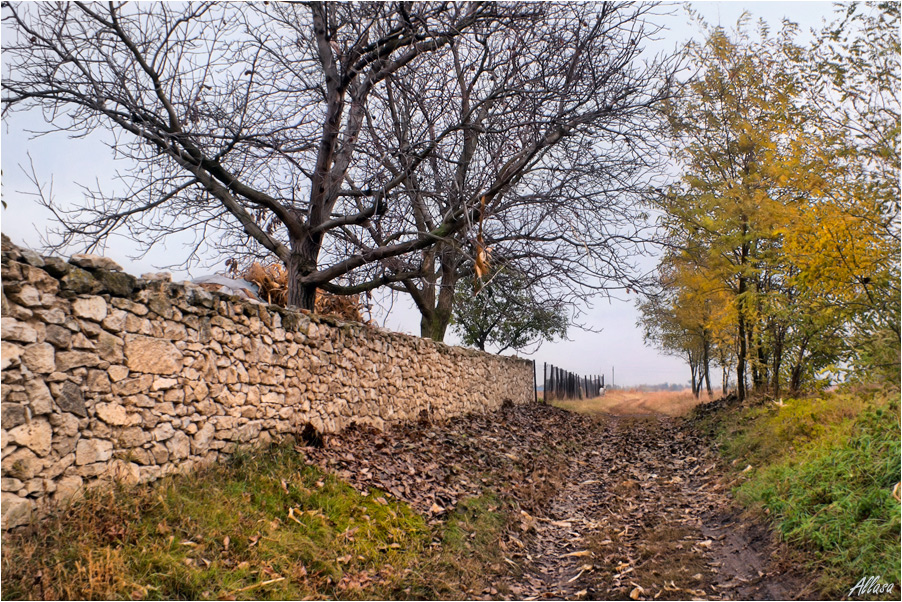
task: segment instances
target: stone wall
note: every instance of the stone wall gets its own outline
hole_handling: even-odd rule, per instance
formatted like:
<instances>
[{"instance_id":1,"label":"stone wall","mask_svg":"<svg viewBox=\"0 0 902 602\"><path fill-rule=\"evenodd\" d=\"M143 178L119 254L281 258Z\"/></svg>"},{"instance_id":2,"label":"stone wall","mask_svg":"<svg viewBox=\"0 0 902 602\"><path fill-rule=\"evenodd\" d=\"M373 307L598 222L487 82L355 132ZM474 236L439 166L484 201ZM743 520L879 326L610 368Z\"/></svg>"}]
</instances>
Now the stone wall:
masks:
<instances>
[{"instance_id":1,"label":"stone wall","mask_svg":"<svg viewBox=\"0 0 902 602\"><path fill-rule=\"evenodd\" d=\"M495 356L355 323L348 323L210 292L190 283L172 284L166 275L129 276L109 259L78 254L67 262L15 247L4 236L2 258L2 511L4 528L26 522L30 514L50 502L60 502L89 487L115 479L138 483L212 462L241 444L262 444L285 435L295 435L309 423L322 433L336 433L354 421L381 427L388 423L427 416L438 419L497 408L507 400L518 403L534 400L532 362Z\"/></svg>"}]
</instances>

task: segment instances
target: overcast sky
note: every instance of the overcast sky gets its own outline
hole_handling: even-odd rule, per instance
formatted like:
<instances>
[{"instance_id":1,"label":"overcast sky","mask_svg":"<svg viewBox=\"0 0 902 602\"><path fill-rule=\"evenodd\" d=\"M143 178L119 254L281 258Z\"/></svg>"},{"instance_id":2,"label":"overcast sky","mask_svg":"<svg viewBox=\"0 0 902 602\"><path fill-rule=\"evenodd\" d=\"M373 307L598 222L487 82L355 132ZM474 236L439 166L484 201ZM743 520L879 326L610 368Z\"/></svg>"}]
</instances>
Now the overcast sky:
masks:
<instances>
[{"instance_id":1,"label":"overcast sky","mask_svg":"<svg viewBox=\"0 0 902 602\"><path fill-rule=\"evenodd\" d=\"M44 119L39 111L15 113L3 123L0 139L0 161L2 165L2 196L8 207L0 212L0 228L18 244L38 249L52 217L26 193L34 190L22 168L29 171L32 162L39 179L52 189L56 199L78 203L82 195L78 184L106 190L116 190L113 181L117 168L123 169L126 165L117 165L100 136L72 140L58 133L36 138L27 132L44 130ZM684 360L663 355L643 344L641 332L636 326L635 296L618 299L597 299L591 308L586 308L583 320L595 333L571 329L569 340L545 344L529 358L536 359L540 372L544 361L582 374L605 374L607 382L621 385L669 383L689 383L689 370ZM777 31L783 18L799 23L801 30L800 42L808 42L810 28L820 28L823 19L832 20L833 4L829 2L696 2L691 4L709 23L732 27L743 12L748 11L754 19L763 18ZM132 259L137 253L131 242L113 239L105 252L131 273L138 275L183 260L183 241L174 238L165 245L154 249L144 259ZM690 24L683 5L675 4L665 8L673 13L661 21L668 28L648 50L654 53L671 50L700 33L694 25ZM390 314L379 317L391 329L419 334L419 315L405 298L398 298ZM218 266L174 274L176 281L224 269L218 258L210 258ZM654 268L654 259L647 259L646 267ZM457 344L453 333L445 341Z\"/></svg>"}]
</instances>

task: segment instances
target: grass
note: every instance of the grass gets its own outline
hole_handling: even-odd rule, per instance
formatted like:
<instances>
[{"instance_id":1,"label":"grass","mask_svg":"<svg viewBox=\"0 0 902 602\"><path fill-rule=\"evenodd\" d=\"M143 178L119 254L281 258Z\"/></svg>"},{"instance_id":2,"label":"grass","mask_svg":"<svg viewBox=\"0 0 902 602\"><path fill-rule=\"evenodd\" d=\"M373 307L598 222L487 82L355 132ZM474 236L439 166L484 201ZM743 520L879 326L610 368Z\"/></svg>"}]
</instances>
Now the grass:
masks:
<instances>
[{"instance_id":1,"label":"grass","mask_svg":"<svg viewBox=\"0 0 902 602\"><path fill-rule=\"evenodd\" d=\"M821 576L818 584L826 598L842 596L864 576L880 576L885 583L900 584L900 505L892 493L900 478L900 410L898 390L889 389L880 391L861 389L783 401L782 407L772 402L719 418L719 436L722 452L742 474L743 483L734 491L739 500L768 514L786 541L811 559L812 566Z\"/></svg>"},{"instance_id":2,"label":"grass","mask_svg":"<svg viewBox=\"0 0 902 602\"><path fill-rule=\"evenodd\" d=\"M446 520L431 525L408 506L375 489L365 495L306 464L302 453L285 446L237 456L229 462L189 475L173 476L152 485L88 492L84 499L32 527L5 534L2 552L2 598L7 599L285 599L324 598L361 599L460 598L489 586L499 554L496 544L508 520L509 509L490 493L463 501Z\"/></svg>"},{"instance_id":3,"label":"grass","mask_svg":"<svg viewBox=\"0 0 902 602\"><path fill-rule=\"evenodd\" d=\"M675 416L683 415L696 405L709 400L706 392L702 392L699 399L695 398L690 389L679 391L643 391L639 389L609 389L604 396L592 399L574 400L553 400L553 405L569 411L592 415L597 414L605 414L626 415L660 413Z\"/></svg>"}]
</instances>

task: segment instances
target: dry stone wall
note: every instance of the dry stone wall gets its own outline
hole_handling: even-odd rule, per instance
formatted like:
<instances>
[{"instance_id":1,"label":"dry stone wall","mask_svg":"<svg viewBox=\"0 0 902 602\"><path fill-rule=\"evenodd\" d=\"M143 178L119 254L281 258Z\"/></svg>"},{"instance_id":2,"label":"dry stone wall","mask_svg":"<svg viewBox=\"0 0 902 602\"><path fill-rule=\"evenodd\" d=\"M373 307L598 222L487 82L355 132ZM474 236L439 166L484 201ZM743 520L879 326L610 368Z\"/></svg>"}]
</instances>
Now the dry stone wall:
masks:
<instances>
[{"instance_id":1,"label":"dry stone wall","mask_svg":"<svg viewBox=\"0 0 902 602\"><path fill-rule=\"evenodd\" d=\"M530 361L490 355L356 323L348 323L206 291L189 283L171 283L167 275L146 275L140 279L127 274L108 258L78 254L67 262L13 246L4 235L2 258L2 510L4 528L24 523L32 513L113 478L138 483L213 462L242 444L261 444L300 432L308 423L321 432L334 434L353 422L381 427L391 422L418 419L425 414L436 419L495 409L507 401L521 403L533 400L533 369Z\"/></svg>"}]
</instances>

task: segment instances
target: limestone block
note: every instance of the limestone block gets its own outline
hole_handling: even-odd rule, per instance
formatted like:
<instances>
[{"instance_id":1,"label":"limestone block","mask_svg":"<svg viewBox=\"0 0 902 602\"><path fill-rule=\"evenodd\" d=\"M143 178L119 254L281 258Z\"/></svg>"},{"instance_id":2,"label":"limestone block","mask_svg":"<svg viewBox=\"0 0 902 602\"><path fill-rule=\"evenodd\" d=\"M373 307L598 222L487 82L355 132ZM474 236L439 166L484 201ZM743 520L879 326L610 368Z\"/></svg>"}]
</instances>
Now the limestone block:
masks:
<instances>
[{"instance_id":1,"label":"limestone block","mask_svg":"<svg viewBox=\"0 0 902 602\"><path fill-rule=\"evenodd\" d=\"M170 439L175 433L175 431L171 424L167 422L163 422L153 430L153 437L155 441L164 441Z\"/></svg>"},{"instance_id":2,"label":"limestone block","mask_svg":"<svg viewBox=\"0 0 902 602\"><path fill-rule=\"evenodd\" d=\"M9 298L14 302L26 308L40 308L41 304L41 293L36 287L29 284L25 284L20 286L18 291L10 293Z\"/></svg>"},{"instance_id":3,"label":"limestone block","mask_svg":"<svg viewBox=\"0 0 902 602\"><path fill-rule=\"evenodd\" d=\"M41 471L44 466L44 462L39 458L30 449L20 448L2 459L2 475L20 479L24 482L34 477Z\"/></svg>"},{"instance_id":4,"label":"limestone block","mask_svg":"<svg viewBox=\"0 0 902 602\"><path fill-rule=\"evenodd\" d=\"M102 285L104 290L117 297L127 297L131 295L137 287L137 279L129 274L119 271L111 271L104 269L98 269L93 272L94 278Z\"/></svg>"},{"instance_id":5,"label":"limestone block","mask_svg":"<svg viewBox=\"0 0 902 602\"><path fill-rule=\"evenodd\" d=\"M0 528L7 529L28 524L30 521L33 508L33 502L15 494L3 491L0 495L0 506L2 506L2 511L0 511Z\"/></svg>"},{"instance_id":6,"label":"limestone block","mask_svg":"<svg viewBox=\"0 0 902 602\"><path fill-rule=\"evenodd\" d=\"M55 362L55 351L52 345L45 343L35 343L25 347L24 351L21 356L21 361L31 372L41 374L48 374L55 371L56 367Z\"/></svg>"},{"instance_id":7,"label":"limestone block","mask_svg":"<svg viewBox=\"0 0 902 602\"><path fill-rule=\"evenodd\" d=\"M78 441L75 452L75 463L79 466L108 461L112 456L113 445L111 441L100 439L82 439Z\"/></svg>"},{"instance_id":8,"label":"limestone block","mask_svg":"<svg viewBox=\"0 0 902 602\"><path fill-rule=\"evenodd\" d=\"M154 443L150 451L154 458L155 463L159 465L165 464L169 458L169 452L165 445L161 443Z\"/></svg>"},{"instance_id":9,"label":"limestone block","mask_svg":"<svg viewBox=\"0 0 902 602\"><path fill-rule=\"evenodd\" d=\"M40 419L35 419L29 423L18 426L9 430L8 435L10 441L33 451L39 456L45 456L49 454L51 450L52 434L52 427L46 420Z\"/></svg>"},{"instance_id":10,"label":"limestone block","mask_svg":"<svg viewBox=\"0 0 902 602\"><path fill-rule=\"evenodd\" d=\"M121 381L129 375L129 370L124 366L118 365L114 365L109 368L107 372L109 377L113 382L117 382Z\"/></svg>"},{"instance_id":11,"label":"limestone block","mask_svg":"<svg viewBox=\"0 0 902 602\"><path fill-rule=\"evenodd\" d=\"M98 370L89 370L86 386L86 390L101 393L110 393L112 389L109 377L106 371Z\"/></svg>"},{"instance_id":12,"label":"limestone block","mask_svg":"<svg viewBox=\"0 0 902 602\"><path fill-rule=\"evenodd\" d=\"M71 291L77 294L96 294L103 290L103 285L99 282L87 271L78 267L72 267L69 272L60 279L60 283L63 289Z\"/></svg>"},{"instance_id":13,"label":"limestone block","mask_svg":"<svg viewBox=\"0 0 902 602\"><path fill-rule=\"evenodd\" d=\"M75 458L75 453L68 453L61 458L61 459L49 464L42 474L47 478L54 479L63 474L68 468L74 464Z\"/></svg>"},{"instance_id":14,"label":"limestone block","mask_svg":"<svg viewBox=\"0 0 902 602\"><path fill-rule=\"evenodd\" d=\"M54 495L54 500L61 505L72 501L79 497L83 489L83 481L82 477L75 475L69 475L59 479L56 483L56 491Z\"/></svg>"},{"instance_id":15,"label":"limestone block","mask_svg":"<svg viewBox=\"0 0 902 602\"><path fill-rule=\"evenodd\" d=\"M4 477L0 479L0 490L10 492L15 492L23 488L23 482L18 479L10 477Z\"/></svg>"},{"instance_id":16,"label":"limestone block","mask_svg":"<svg viewBox=\"0 0 902 602\"><path fill-rule=\"evenodd\" d=\"M97 296L90 296L76 299L72 303L72 312L75 317L88 319L97 322L102 322L108 313L107 304L103 297Z\"/></svg>"},{"instance_id":17,"label":"limestone block","mask_svg":"<svg viewBox=\"0 0 902 602\"><path fill-rule=\"evenodd\" d=\"M65 323L66 319L66 315L62 308L58 307L52 307L49 309L34 309L34 315L46 324L61 325Z\"/></svg>"},{"instance_id":18,"label":"limestone block","mask_svg":"<svg viewBox=\"0 0 902 602\"><path fill-rule=\"evenodd\" d=\"M100 358L94 353L90 351L60 351L56 357L56 368L61 372L68 372L77 367L92 367L97 366L100 362Z\"/></svg>"},{"instance_id":19,"label":"limestone block","mask_svg":"<svg viewBox=\"0 0 902 602\"><path fill-rule=\"evenodd\" d=\"M112 363L119 363L124 359L123 348L123 343L120 338L102 330L97 336L96 346L97 354L103 360Z\"/></svg>"},{"instance_id":20,"label":"limestone block","mask_svg":"<svg viewBox=\"0 0 902 602\"><path fill-rule=\"evenodd\" d=\"M97 417L110 425L117 426L127 425L129 421L128 414L125 407L117 403L97 403L95 411Z\"/></svg>"},{"instance_id":21,"label":"limestone block","mask_svg":"<svg viewBox=\"0 0 902 602\"><path fill-rule=\"evenodd\" d=\"M45 329L45 342L52 344L55 347L59 349L66 349L71 346L72 336L72 332L68 329L55 324L48 324Z\"/></svg>"},{"instance_id":22,"label":"limestone block","mask_svg":"<svg viewBox=\"0 0 902 602\"><path fill-rule=\"evenodd\" d=\"M37 333L33 327L23 322L21 322L13 318L3 317L0 321L3 325L0 328L0 336L4 340L11 340L26 343L33 343L37 341Z\"/></svg>"},{"instance_id":23,"label":"limestone block","mask_svg":"<svg viewBox=\"0 0 902 602\"><path fill-rule=\"evenodd\" d=\"M79 426L79 420L73 415L69 413L56 413L49 416L50 424L54 427L55 434L58 436L75 436L78 434Z\"/></svg>"},{"instance_id":24,"label":"limestone block","mask_svg":"<svg viewBox=\"0 0 902 602\"><path fill-rule=\"evenodd\" d=\"M87 413L83 391L78 385L68 381L59 385L55 385L58 389L56 400L57 405L65 412L69 412L82 417L87 417Z\"/></svg>"},{"instance_id":25,"label":"limestone block","mask_svg":"<svg viewBox=\"0 0 902 602\"><path fill-rule=\"evenodd\" d=\"M8 367L18 365L24 349L18 345L3 340L0 344L0 366L2 366L2 370L6 370Z\"/></svg>"},{"instance_id":26,"label":"limestone block","mask_svg":"<svg viewBox=\"0 0 902 602\"><path fill-rule=\"evenodd\" d=\"M0 406L0 419L5 430L14 429L26 423L28 419L27 409L24 405L17 403L3 403Z\"/></svg>"},{"instance_id":27,"label":"limestone block","mask_svg":"<svg viewBox=\"0 0 902 602\"><path fill-rule=\"evenodd\" d=\"M171 342L142 336L130 336L126 339L125 348L126 364L131 371L153 374L174 375L180 372L182 365L182 355Z\"/></svg>"},{"instance_id":28,"label":"limestone block","mask_svg":"<svg viewBox=\"0 0 902 602\"><path fill-rule=\"evenodd\" d=\"M190 439L183 431L176 431L172 437L167 441L166 446L170 453L170 458L173 460L179 460L187 458L190 454Z\"/></svg>"},{"instance_id":29,"label":"limestone block","mask_svg":"<svg viewBox=\"0 0 902 602\"><path fill-rule=\"evenodd\" d=\"M128 313L123 310L114 308L109 310L107 317L102 322L102 327L113 333L118 333L124 330Z\"/></svg>"},{"instance_id":30,"label":"limestone block","mask_svg":"<svg viewBox=\"0 0 902 602\"><path fill-rule=\"evenodd\" d=\"M78 253L73 255L69 260L69 263L84 269L92 270L101 269L113 271L122 271L122 268L116 262L109 258L93 254Z\"/></svg>"}]
</instances>

